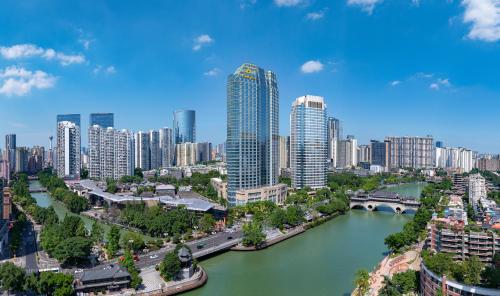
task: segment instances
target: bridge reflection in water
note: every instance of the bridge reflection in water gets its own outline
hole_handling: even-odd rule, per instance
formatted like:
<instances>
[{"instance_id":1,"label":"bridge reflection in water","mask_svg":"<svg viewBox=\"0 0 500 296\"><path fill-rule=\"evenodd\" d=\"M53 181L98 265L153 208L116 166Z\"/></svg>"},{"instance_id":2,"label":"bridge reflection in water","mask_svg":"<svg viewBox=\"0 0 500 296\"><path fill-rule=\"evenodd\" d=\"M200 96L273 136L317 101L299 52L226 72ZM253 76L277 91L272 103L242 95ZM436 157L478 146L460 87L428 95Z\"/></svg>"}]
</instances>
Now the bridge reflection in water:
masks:
<instances>
[{"instance_id":1,"label":"bridge reflection in water","mask_svg":"<svg viewBox=\"0 0 500 296\"><path fill-rule=\"evenodd\" d=\"M384 208L388 208L396 213L400 214L409 213L415 213L420 205L420 202L416 198L412 197L408 197L402 196L395 192L381 191L377 191L372 193L356 193L350 197L350 209L357 208L365 209L369 211L379 210Z\"/></svg>"}]
</instances>

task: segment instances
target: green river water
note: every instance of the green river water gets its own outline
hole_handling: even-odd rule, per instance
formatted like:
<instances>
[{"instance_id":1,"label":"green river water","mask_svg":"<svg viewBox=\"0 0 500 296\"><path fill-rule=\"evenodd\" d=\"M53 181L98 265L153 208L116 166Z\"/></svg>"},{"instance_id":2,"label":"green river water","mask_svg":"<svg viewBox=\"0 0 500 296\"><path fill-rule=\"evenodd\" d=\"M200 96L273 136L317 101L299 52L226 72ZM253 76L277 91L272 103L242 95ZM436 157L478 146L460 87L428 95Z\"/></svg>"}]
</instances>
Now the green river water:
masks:
<instances>
[{"instance_id":1,"label":"green river water","mask_svg":"<svg viewBox=\"0 0 500 296\"><path fill-rule=\"evenodd\" d=\"M206 260L200 263L207 272L209 280L204 287L185 294L192 296L247 295L251 296L266 295L349 295L353 287L354 273L361 268L372 270L385 255L387 251L383 241L386 236L394 232L401 230L403 225L413 217L409 215L399 215L389 212L369 212L361 210L353 210L348 213L293 238L264 250L256 252L228 252ZM419 196L425 184L406 184L385 189L398 192L407 196Z\"/></svg>"}]
</instances>

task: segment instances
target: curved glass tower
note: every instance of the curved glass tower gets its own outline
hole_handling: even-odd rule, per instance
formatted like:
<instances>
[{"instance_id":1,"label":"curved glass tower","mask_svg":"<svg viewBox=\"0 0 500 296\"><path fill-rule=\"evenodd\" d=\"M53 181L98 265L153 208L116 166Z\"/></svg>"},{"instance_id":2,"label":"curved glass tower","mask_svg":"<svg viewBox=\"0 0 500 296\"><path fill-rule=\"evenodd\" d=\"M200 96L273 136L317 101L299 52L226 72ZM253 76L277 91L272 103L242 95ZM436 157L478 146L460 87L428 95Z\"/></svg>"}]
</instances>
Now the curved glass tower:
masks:
<instances>
[{"instance_id":1,"label":"curved glass tower","mask_svg":"<svg viewBox=\"0 0 500 296\"><path fill-rule=\"evenodd\" d=\"M273 185L277 183L279 168L279 95L276 76L273 72L267 71L252 64L243 64L232 74L228 76L227 93L227 144L226 148L228 177L228 200L233 206L236 202L236 191L240 189L251 189L263 186Z\"/></svg>"},{"instance_id":2,"label":"curved glass tower","mask_svg":"<svg viewBox=\"0 0 500 296\"><path fill-rule=\"evenodd\" d=\"M178 110L174 112L174 119L173 124L175 144L183 143L187 142L196 143L195 111L193 110Z\"/></svg>"}]
</instances>

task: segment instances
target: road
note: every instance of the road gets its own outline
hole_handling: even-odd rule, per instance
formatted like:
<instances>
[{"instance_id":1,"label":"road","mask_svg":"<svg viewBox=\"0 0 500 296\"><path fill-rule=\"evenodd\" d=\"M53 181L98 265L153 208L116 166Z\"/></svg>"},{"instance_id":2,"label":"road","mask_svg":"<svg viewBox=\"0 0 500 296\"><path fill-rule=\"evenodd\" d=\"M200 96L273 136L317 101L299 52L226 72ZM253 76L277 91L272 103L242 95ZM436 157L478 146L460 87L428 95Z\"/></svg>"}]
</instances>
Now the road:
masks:
<instances>
[{"instance_id":1,"label":"road","mask_svg":"<svg viewBox=\"0 0 500 296\"><path fill-rule=\"evenodd\" d=\"M242 230L237 230L233 232L220 232L195 241L187 242L186 244L192 251L194 253L201 250L211 248L216 246L221 245L229 241L242 238L243 234ZM136 266L141 269L161 263L161 262L166 254L174 250L176 246L168 246L170 247L165 247L157 251L153 251L143 255L139 256L139 261L136 262Z\"/></svg>"},{"instance_id":2,"label":"road","mask_svg":"<svg viewBox=\"0 0 500 296\"><path fill-rule=\"evenodd\" d=\"M36 233L33 228L33 224L28 220L25 224L22 234L22 244L18 252L18 256L25 256L26 263L25 267L26 273L34 273L38 272L38 269L36 255L37 250L36 241Z\"/></svg>"}]
</instances>

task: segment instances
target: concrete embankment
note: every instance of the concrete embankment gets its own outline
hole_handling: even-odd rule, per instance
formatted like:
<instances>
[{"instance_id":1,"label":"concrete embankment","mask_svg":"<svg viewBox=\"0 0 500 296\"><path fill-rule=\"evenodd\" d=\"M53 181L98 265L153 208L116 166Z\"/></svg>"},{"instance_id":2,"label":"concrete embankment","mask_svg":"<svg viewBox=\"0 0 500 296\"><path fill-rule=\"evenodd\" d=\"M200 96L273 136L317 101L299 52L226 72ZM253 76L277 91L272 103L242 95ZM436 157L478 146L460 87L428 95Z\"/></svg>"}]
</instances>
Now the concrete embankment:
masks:
<instances>
[{"instance_id":1,"label":"concrete embankment","mask_svg":"<svg viewBox=\"0 0 500 296\"><path fill-rule=\"evenodd\" d=\"M199 271L191 278L187 280L176 283L168 284L168 286L159 290L152 291L148 292L138 293L135 295L146 296L164 296L175 295L192 290L196 289L204 285L208 281L208 276L206 272L203 268L199 266Z\"/></svg>"}]
</instances>

